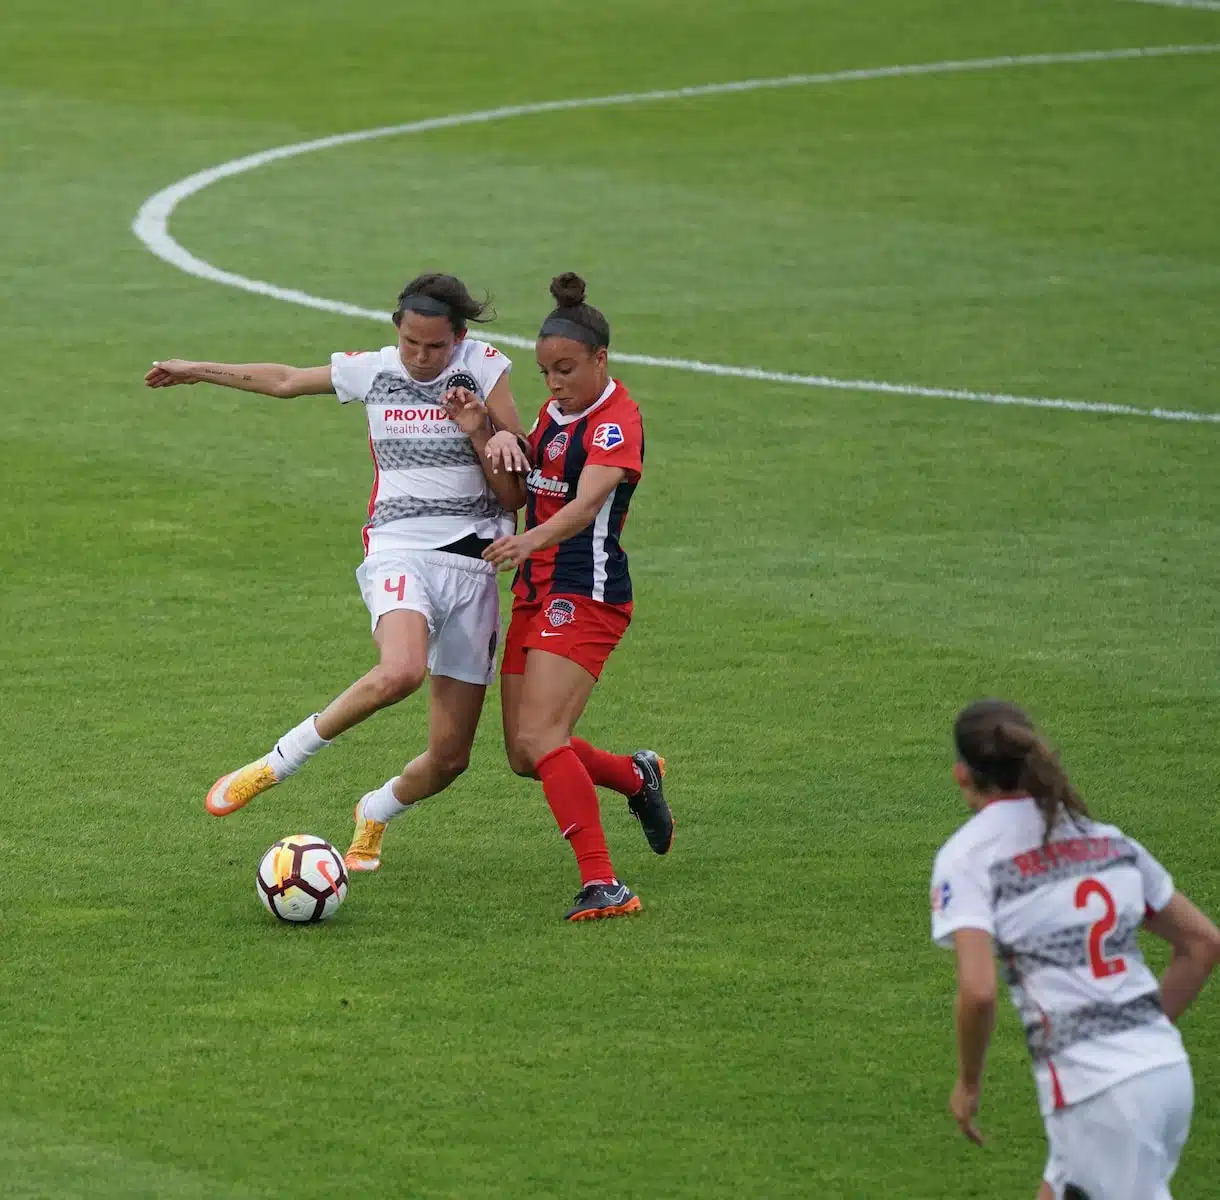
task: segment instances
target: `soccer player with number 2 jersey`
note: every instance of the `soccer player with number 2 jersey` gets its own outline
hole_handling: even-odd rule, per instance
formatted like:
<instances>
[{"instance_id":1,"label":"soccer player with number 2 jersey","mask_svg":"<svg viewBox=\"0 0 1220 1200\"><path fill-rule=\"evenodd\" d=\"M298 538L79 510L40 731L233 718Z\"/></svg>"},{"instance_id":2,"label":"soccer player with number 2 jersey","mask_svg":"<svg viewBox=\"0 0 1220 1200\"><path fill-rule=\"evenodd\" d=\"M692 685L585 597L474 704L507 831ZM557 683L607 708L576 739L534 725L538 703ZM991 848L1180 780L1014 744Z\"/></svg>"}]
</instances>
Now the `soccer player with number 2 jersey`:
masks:
<instances>
[{"instance_id":1,"label":"soccer player with number 2 jersey","mask_svg":"<svg viewBox=\"0 0 1220 1200\"><path fill-rule=\"evenodd\" d=\"M1189 1131L1194 1098L1189 1061L1175 1023L1197 996L1220 957L1220 930L1176 889L1169 874L1143 847L1114 826L1094 822L1054 755L1022 709L993 699L964 708L955 722L955 779L974 814L936 856L931 889L933 939L956 952L958 987L955 1009L960 1074L949 1107L967 1138L982 1143L975 1125L984 1062L994 1020L997 957L1024 1026L1049 1144L1049 1156L1037 1200L1170 1200L1168 1187ZM1170 943L1173 957L1159 983L1142 958L1135 936L1141 927Z\"/></svg>"},{"instance_id":2,"label":"soccer player with number 2 jersey","mask_svg":"<svg viewBox=\"0 0 1220 1200\"><path fill-rule=\"evenodd\" d=\"M556 307L543 323L536 344L537 361L551 395L527 439L531 456L524 532L498 539L483 554L494 565L516 567L512 618L506 638L501 681L506 750L516 773L539 779L561 833L574 850L583 886L565 917L573 921L626 915L641 908L640 900L615 875L604 836L595 784L622 792L656 854L667 854L673 839L673 821L662 791L663 760L651 751L615 756L574 736L574 730L605 663L631 622L633 597L627 559L619 540L643 466L644 442L640 411L622 383L610 378L606 361L611 332L604 314L585 303L585 282L570 272L551 281ZM490 439L485 453L497 466L514 439L502 432Z\"/></svg>"}]
</instances>

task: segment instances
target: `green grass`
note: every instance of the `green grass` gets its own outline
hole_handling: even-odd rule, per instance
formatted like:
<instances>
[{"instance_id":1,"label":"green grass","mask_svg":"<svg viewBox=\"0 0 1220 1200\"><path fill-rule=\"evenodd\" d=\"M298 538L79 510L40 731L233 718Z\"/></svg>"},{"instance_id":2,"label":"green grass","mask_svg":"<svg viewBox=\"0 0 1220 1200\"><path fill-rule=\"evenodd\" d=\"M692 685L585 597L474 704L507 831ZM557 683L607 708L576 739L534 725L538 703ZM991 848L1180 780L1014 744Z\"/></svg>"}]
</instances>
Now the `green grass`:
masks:
<instances>
[{"instance_id":1,"label":"green grass","mask_svg":"<svg viewBox=\"0 0 1220 1200\"><path fill-rule=\"evenodd\" d=\"M372 661L354 577L369 472L361 415L322 400L281 403L201 388L149 393L138 382L150 359L174 355L319 363L334 349L381 343L378 327L283 305L183 276L146 253L127 228L142 200L175 179L245 153L311 137L507 103L904 62L1220 40L1217 15L1095 0L667 3L623 0L588 10L547 0L472 0L456 18L441 8L117 1L102 8L8 0L0 77L5 395L0 411L0 670L4 701L0 1194L17 1197L568 1196L593 1190L628 1197L1028 1197L1045 1154L1016 1020L1002 1014L985 1095L983 1152L958 1139L944 1109L953 1074L950 962L926 942L930 856L963 815L948 778L947 726L959 704L984 692L1023 700L1047 723L1090 802L1161 854L1192 898L1220 912L1214 865L1215 730L1220 719L1220 428L790 387L635 368L622 371L646 412L649 459L627 536L638 590L637 620L600 686L581 732L614 749L653 743L667 755L680 838L670 859L653 858L617 801L604 807L615 863L647 904L641 919L580 930L557 920L577 881L537 787L507 773L493 697L468 775L391 832L387 863L324 929L286 929L269 921L252 892L257 857L278 836L303 829L345 844L351 802L422 745L426 707L413 700L352 732L288 786L225 823L203 815L205 787L341 689ZM858 378L1220 412L1220 182L1210 147L1220 116L1220 56L866 82L538 117L335 149L225 181L184 204L172 229L190 250L226 269L376 308L419 268L450 268L495 294L506 333L532 332L556 269L580 268L626 351ZM1200 1092L1179 1194L1218 1197L1220 1029L1209 994L1183 1024ZM527 413L541 400L528 352L516 352L518 402Z\"/></svg>"}]
</instances>

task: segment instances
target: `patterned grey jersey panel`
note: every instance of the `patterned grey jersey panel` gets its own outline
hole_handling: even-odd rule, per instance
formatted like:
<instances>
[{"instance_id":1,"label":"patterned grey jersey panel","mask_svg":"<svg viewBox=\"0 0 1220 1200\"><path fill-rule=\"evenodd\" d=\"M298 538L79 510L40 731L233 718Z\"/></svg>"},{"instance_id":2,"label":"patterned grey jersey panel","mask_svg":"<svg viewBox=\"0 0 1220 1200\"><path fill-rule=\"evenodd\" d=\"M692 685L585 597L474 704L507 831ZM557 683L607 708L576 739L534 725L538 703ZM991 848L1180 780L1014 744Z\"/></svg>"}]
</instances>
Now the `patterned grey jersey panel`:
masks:
<instances>
[{"instance_id":1,"label":"patterned grey jersey panel","mask_svg":"<svg viewBox=\"0 0 1220 1200\"><path fill-rule=\"evenodd\" d=\"M391 371L382 371L375 376L364 399L366 405L380 405L391 401L398 404L409 403L428 405L436 405L451 386L462 386L482 398L481 389L472 375L464 370L445 370L435 381L421 382Z\"/></svg>"},{"instance_id":2,"label":"patterned grey jersey panel","mask_svg":"<svg viewBox=\"0 0 1220 1200\"><path fill-rule=\"evenodd\" d=\"M989 871L993 904L998 905L1026 896L1045 886L1092 875L1121 866L1138 867L1138 862L1135 850L1129 843L1116 839L1106 839L1113 847L1113 855L1103 858L1086 857L1076 861L1064 860L1049 864L1041 862L1037 871L1030 873L1023 872L1015 859L1005 859L991 865Z\"/></svg>"},{"instance_id":3,"label":"patterned grey jersey panel","mask_svg":"<svg viewBox=\"0 0 1220 1200\"><path fill-rule=\"evenodd\" d=\"M375 504L369 523L371 527L378 527L398 520L423 517L446 517L497 518L505 515L501 506L488 495L474 497L441 499L421 499L413 497L396 497L380 500Z\"/></svg>"},{"instance_id":4,"label":"patterned grey jersey panel","mask_svg":"<svg viewBox=\"0 0 1220 1200\"><path fill-rule=\"evenodd\" d=\"M1104 1002L1086 1006L1067 1013L1051 1015L1048 1021L1031 1023L1024 1027L1028 1046L1034 1061L1043 1061L1080 1042L1125 1032L1159 1021L1163 1014L1159 993L1154 991L1119 1005Z\"/></svg>"},{"instance_id":5,"label":"patterned grey jersey panel","mask_svg":"<svg viewBox=\"0 0 1220 1200\"><path fill-rule=\"evenodd\" d=\"M997 947L997 955L1000 960L1005 980L1011 986L1019 986L1022 980L1045 968L1075 969L1090 966L1090 941L1093 925L1083 925L1059 930L1052 933L1020 939L1014 943ZM1136 935L1140 922L1135 921L1121 922L1104 938L1101 949L1107 959L1136 956L1139 952Z\"/></svg>"},{"instance_id":6,"label":"patterned grey jersey panel","mask_svg":"<svg viewBox=\"0 0 1220 1200\"><path fill-rule=\"evenodd\" d=\"M373 441L373 453L378 466L382 471L428 467L467 466L479 466L479 459L469 438L464 436L433 438L428 437L379 439Z\"/></svg>"}]
</instances>

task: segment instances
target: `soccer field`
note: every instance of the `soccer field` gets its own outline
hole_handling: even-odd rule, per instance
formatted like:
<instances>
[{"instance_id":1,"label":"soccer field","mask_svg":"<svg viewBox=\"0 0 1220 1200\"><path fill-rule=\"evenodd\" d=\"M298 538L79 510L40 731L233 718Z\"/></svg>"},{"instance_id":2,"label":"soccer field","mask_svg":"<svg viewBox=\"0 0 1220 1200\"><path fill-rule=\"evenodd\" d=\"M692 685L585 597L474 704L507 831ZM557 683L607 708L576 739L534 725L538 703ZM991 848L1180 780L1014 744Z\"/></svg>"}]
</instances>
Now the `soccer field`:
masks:
<instances>
[{"instance_id":1,"label":"soccer field","mask_svg":"<svg viewBox=\"0 0 1220 1200\"><path fill-rule=\"evenodd\" d=\"M931 855L965 814L949 775L951 717L979 694L1011 697L1039 716L1093 810L1147 844L1200 906L1220 914L1215 828L1220 692L1220 11L1112 0L607 0L469 0L465 5L5 0L0 68L3 402L0 406L0 678L3 688L0 1196L189 1197L1033 1197L1046 1153L1019 1025L1003 1001L979 1120L989 1144L967 1145L945 1110L954 1075L951 960L927 941ZM387 311L405 280L432 268L492 292L501 317L486 337L533 338L555 273L577 269L613 324L617 368L644 411L649 456L625 537L636 584L636 620L594 695L581 733L612 749L658 748L679 830L672 855L654 858L617 795L602 805L615 865L646 906L639 918L572 927L559 920L580 881L537 785L508 772L494 689L468 774L389 831L382 872L356 880L331 924L297 929L273 922L253 894L258 857L277 837L306 830L346 847L353 803L423 747L427 705L420 695L351 731L289 783L224 822L204 814L204 792L373 665L367 618L354 582L371 473L363 414L322 397L285 402L203 387L149 392L140 381L153 358L323 363L333 350L381 347L393 332L359 311ZM179 180L257 152L384 126L595 96L620 101L458 121L314 149L229 174L181 199L167 226L197 274L158 259L130 228L143 203ZM1214 984L1183 1022L1199 1097L1175 1195L1220 1197L1220 990ZM527 424L544 397L529 349L507 341Z\"/></svg>"}]
</instances>

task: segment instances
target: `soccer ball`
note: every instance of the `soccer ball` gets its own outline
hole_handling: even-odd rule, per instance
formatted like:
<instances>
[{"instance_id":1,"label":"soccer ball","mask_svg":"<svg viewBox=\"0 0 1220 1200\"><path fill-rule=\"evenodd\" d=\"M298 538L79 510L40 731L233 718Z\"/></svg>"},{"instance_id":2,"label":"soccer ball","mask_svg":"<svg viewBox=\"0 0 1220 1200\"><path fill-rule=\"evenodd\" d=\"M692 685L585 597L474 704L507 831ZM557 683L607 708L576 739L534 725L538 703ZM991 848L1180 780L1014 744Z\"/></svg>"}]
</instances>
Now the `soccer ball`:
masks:
<instances>
[{"instance_id":1,"label":"soccer ball","mask_svg":"<svg viewBox=\"0 0 1220 1200\"><path fill-rule=\"evenodd\" d=\"M256 893L270 912L282 920L298 923L311 923L328 919L335 913L346 895L348 879L342 856L336 848L320 838L305 833L278 840L262 857L256 877Z\"/></svg>"}]
</instances>

